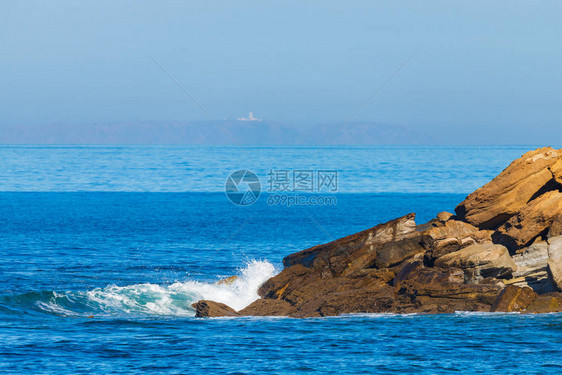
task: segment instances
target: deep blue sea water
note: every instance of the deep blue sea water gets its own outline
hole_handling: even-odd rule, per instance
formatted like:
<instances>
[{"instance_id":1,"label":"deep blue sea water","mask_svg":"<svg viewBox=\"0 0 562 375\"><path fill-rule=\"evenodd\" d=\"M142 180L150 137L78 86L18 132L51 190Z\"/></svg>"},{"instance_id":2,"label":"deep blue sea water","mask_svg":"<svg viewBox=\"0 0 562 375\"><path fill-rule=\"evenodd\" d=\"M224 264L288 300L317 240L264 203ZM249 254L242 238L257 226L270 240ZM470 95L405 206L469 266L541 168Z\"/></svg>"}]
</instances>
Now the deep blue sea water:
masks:
<instances>
[{"instance_id":1,"label":"deep blue sea water","mask_svg":"<svg viewBox=\"0 0 562 375\"><path fill-rule=\"evenodd\" d=\"M536 315L459 313L447 315L361 315L314 319L262 318L196 319L190 304L204 297L242 308L256 298L259 284L279 271L284 255L347 235L414 211L420 224L443 210L452 211L465 195L495 176L512 160L533 147L421 147L331 148L319 151L312 148L247 148L248 155L236 148L184 147L84 147L6 146L0 150L0 373L191 373L204 370L214 373L375 373L404 372L441 373L560 373L562 366L562 316L558 314ZM261 179L265 190L268 170L338 170L337 205L286 206L267 204L268 192L264 191L257 202L244 208L230 203L223 191L228 173L240 169L252 169ZM241 277L231 286L214 284L220 278L236 274Z\"/></svg>"}]
</instances>

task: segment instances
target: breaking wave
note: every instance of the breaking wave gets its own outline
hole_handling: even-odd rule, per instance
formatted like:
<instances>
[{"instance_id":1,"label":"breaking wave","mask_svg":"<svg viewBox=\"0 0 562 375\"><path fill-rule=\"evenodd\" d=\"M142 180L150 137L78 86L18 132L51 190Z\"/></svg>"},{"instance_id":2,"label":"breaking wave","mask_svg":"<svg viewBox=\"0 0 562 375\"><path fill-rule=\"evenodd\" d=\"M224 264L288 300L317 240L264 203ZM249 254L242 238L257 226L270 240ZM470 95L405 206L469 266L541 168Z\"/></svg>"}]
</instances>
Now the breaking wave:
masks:
<instances>
[{"instance_id":1,"label":"breaking wave","mask_svg":"<svg viewBox=\"0 0 562 375\"><path fill-rule=\"evenodd\" d=\"M199 300L206 299L227 304L236 310L243 308L259 298L257 292L259 287L268 279L276 275L275 267L270 262L253 260L248 263L245 268L239 270L239 274L233 281L226 283L207 283L195 281L176 282L170 285L161 285L148 283L125 286L112 285L87 291L72 291L63 293L51 292L34 292L3 298L0 309L14 311L14 307L31 309L37 311L63 316L109 316L113 317L126 316L194 316L194 310L190 305Z\"/></svg>"}]
</instances>

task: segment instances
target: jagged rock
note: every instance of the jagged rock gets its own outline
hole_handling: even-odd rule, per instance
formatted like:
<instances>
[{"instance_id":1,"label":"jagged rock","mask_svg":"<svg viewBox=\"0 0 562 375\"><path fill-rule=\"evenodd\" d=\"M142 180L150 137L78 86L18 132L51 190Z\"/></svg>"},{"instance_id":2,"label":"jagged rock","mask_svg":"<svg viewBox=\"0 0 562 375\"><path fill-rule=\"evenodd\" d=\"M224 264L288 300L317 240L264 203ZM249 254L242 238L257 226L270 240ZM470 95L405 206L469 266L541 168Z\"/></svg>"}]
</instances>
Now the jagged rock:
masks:
<instances>
[{"instance_id":1,"label":"jagged rock","mask_svg":"<svg viewBox=\"0 0 562 375\"><path fill-rule=\"evenodd\" d=\"M554 291L553 285L547 271L547 264L549 257L549 244L545 242L539 242L533 244L528 247L521 250L512 257L517 266L517 270L513 272L513 278L505 282L520 287L531 287L535 292L542 293Z\"/></svg>"},{"instance_id":2,"label":"jagged rock","mask_svg":"<svg viewBox=\"0 0 562 375\"><path fill-rule=\"evenodd\" d=\"M445 211L438 213L436 217L437 221L444 223L446 222L454 216L453 214Z\"/></svg>"},{"instance_id":3,"label":"jagged rock","mask_svg":"<svg viewBox=\"0 0 562 375\"><path fill-rule=\"evenodd\" d=\"M562 193L557 190L547 192L536 198L520 210L517 214L512 217L495 232L493 236L494 242L503 244L513 252L517 249L522 247L529 246L538 236L547 234L549 228L557 217L562 213Z\"/></svg>"},{"instance_id":4,"label":"jagged rock","mask_svg":"<svg viewBox=\"0 0 562 375\"><path fill-rule=\"evenodd\" d=\"M239 315L246 316L287 316L291 314L292 310L292 306L287 302L283 300L279 299L258 299L248 306L238 312Z\"/></svg>"},{"instance_id":5,"label":"jagged rock","mask_svg":"<svg viewBox=\"0 0 562 375\"><path fill-rule=\"evenodd\" d=\"M512 285L509 285L503 289L492 306L490 311L495 312L520 312L525 310L538 296L538 294L528 287L520 287Z\"/></svg>"},{"instance_id":6,"label":"jagged rock","mask_svg":"<svg viewBox=\"0 0 562 375\"><path fill-rule=\"evenodd\" d=\"M549 294L540 295L527 307L525 312L530 313L549 313L562 312L562 293L547 293Z\"/></svg>"},{"instance_id":7,"label":"jagged rock","mask_svg":"<svg viewBox=\"0 0 562 375\"><path fill-rule=\"evenodd\" d=\"M195 310L195 317L218 317L237 316L239 315L235 310L228 306L222 303L211 301L205 300L201 300L196 303L192 304L192 306Z\"/></svg>"},{"instance_id":8,"label":"jagged rock","mask_svg":"<svg viewBox=\"0 0 562 375\"><path fill-rule=\"evenodd\" d=\"M339 276L347 268L351 268L347 274L354 270L360 270L369 266L374 263L375 259L379 253L378 248L390 242L399 241L419 234L414 219L416 214L410 214L377 226L372 228L331 242L326 244L316 246L288 256L284 258L283 263L286 268L299 264L309 268L323 269L330 272L334 276Z\"/></svg>"},{"instance_id":9,"label":"jagged rock","mask_svg":"<svg viewBox=\"0 0 562 375\"><path fill-rule=\"evenodd\" d=\"M466 221L482 229L495 229L504 223L526 206L534 197L544 192L558 188L558 184L549 167L556 165L560 159L562 152L550 147L546 147L525 153L522 157L514 161L493 180L467 197L455 210L458 218Z\"/></svg>"},{"instance_id":10,"label":"jagged rock","mask_svg":"<svg viewBox=\"0 0 562 375\"><path fill-rule=\"evenodd\" d=\"M548 251L549 255L548 264L548 270L552 278L554 284L558 290L562 290L562 236L558 236L549 240L549 246Z\"/></svg>"},{"instance_id":11,"label":"jagged rock","mask_svg":"<svg viewBox=\"0 0 562 375\"><path fill-rule=\"evenodd\" d=\"M484 278L489 277L501 278L508 276L518 268L504 246L492 244L477 244L443 256L439 258L435 261L435 266L440 267L455 267L463 269L466 281L477 283Z\"/></svg>"}]
</instances>

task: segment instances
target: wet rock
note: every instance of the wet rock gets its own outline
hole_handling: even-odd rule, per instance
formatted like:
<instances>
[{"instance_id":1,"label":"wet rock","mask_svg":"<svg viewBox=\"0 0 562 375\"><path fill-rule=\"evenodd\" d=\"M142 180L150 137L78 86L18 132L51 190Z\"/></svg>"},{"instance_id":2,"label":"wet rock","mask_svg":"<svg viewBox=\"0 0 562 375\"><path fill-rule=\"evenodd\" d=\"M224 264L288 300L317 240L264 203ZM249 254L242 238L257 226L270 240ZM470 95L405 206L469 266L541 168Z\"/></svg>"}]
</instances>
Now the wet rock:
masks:
<instances>
[{"instance_id":1,"label":"wet rock","mask_svg":"<svg viewBox=\"0 0 562 375\"><path fill-rule=\"evenodd\" d=\"M560 159L562 152L550 147L546 147L525 153L522 157L514 161L499 175L486 185L469 195L455 210L457 217L470 223L482 229L495 229L506 222L520 211L535 197L546 191L557 189L559 185L549 167L556 165Z\"/></svg>"},{"instance_id":2,"label":"wet rock","mask_svg":"<svg viewBox=\"0 0 562 375\"><path fill-rule=\"evenodd\" d=\"M525 310L538 296L538 294L528 287L520 287L512 285L509 285L503 289L492 306L490 311L495 312L520 312Z\"/></svg>"},{"instance_id":3,"label":"wet rock","mask_svg":"<svg viewBox=\"0 0 562 375\"><path fill-rule=\"evenodd\" d=\"M395 298L395 289L387 285L383 286L354 288L349 285L345 287L320 289L315 298L310 299L298 305L297 309L289 316L298 317L333 316L350 313L376 313L394 311Z\"/></svg>"},{"instance_id":4,"label":"wet rock","mask_svg":"<svg viewBox=\"0 0 562 375\"><path fill-rule=\"evenodd\" d=\"M462 268L465 274L465 278L468 282L477 283L484 278L489 277L501 278L509 276L518 268L504 246L492 244L477 244L443 256L436 260L435 266L444 268L451 267Z\"/></svg>"},{"instance_id":5,"label":"wet rock","mask_svg":"<svg viewBox=\"0 0 562 375\"><path fill-rule=\"evenodd\" d=\"M237 316L239 315L235 310L228 306L222 303L211 301L205 300L201 300L196 303L192 304L192 306L195 310L196 314L194 315L197 317L218 317Z\"/></svg>"},{"instance_id":6,"label":"wet rock","mask_svg":"<svg viewBox=\"0 0 562 375\"><path fill-rule=\"evenodd\" d=\"M538 237L544 234L546 236L550 227L558 216L562 213L562 193L557 190L547 192L533 200L512 217L494 233L493 238L494 242L503 244L513 252L519 248L528 246Z\"/></svg>"},{"instance_id":7,"label":"wet rock","mask_svg":"<svg viewBox=\"0 0 562 375\"><path fill-rule=\"evenodd\" d=\"M548 264L548 271L552 278L554 285L557 289L562 291L562 236L558 236L549 240L548 256L549 256L547 264Z\"/></svg>"}]
</instances>

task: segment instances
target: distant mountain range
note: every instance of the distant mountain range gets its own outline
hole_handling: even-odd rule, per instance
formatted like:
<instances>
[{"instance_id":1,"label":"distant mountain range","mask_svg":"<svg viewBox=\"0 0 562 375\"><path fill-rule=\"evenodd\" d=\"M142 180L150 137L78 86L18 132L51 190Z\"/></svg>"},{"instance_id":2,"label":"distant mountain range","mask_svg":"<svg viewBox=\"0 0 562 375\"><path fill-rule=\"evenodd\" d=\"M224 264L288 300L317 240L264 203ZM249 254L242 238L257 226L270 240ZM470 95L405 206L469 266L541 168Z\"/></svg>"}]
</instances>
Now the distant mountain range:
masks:
<instances>
[{"instance_id":1,"label":"distant mountain range","mask_svg":"<svg viewBox=\"0 0 562 375\"><path fill-rule=\"evenodd\" d=\"M227 120L229 121L171 122L127 122L96 124L74 124L24 125L0 127L0 143L5 144L175 144L198 145L231 145L237 143L247 145L370 145L395 144L424 144L431 141L426 135L413 128L402 125L387 125L364 122L353 122L343 126L343 123L322 124L315 126L297 127L274 122Z\"/></svg>"}]
</instances>

